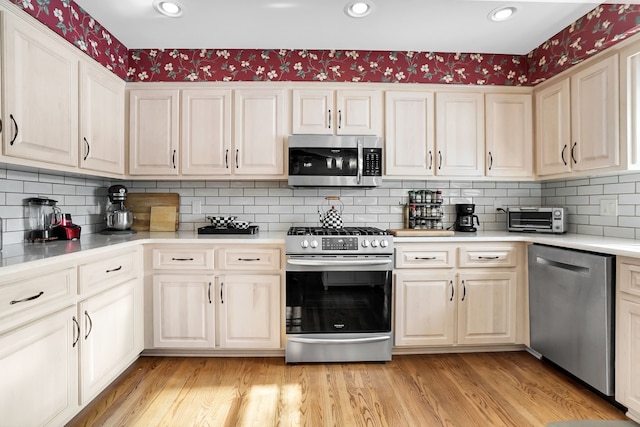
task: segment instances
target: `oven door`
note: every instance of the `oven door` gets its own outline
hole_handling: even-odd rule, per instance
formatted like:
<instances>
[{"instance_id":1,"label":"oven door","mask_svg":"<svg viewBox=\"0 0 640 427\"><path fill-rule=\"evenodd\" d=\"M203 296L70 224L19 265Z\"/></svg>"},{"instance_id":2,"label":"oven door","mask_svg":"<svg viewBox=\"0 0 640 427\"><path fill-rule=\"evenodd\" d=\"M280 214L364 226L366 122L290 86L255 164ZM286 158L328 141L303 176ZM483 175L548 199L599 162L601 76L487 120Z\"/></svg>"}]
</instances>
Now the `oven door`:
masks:
<instances>
[{"instance_id":1,"label":"oven door","mask_svg":"<svg viewBox=\"0 0 640 427\"><path fill-rule=\"evenodd\" d=\"M391 257L315 257L311 259L290 258L287 263L286 282L286 331L288 335L286 350L286 363L308 362L384 361L390 360L393 340L391 331L392 287Z\"/></svg>"}]
</instances>

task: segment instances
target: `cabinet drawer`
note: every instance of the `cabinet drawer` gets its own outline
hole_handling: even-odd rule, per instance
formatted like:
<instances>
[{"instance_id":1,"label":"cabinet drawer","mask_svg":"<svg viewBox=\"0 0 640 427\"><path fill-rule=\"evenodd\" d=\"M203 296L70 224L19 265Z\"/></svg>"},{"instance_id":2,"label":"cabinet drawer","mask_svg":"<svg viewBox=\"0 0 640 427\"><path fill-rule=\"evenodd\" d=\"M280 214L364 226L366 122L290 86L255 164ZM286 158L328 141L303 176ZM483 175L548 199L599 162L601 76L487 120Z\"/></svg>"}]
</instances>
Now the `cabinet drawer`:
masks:
<instances>
[{"instance_id":1,"label":"cabinet drawer","mask_svg":"<svg viewBox=\"0 0 640 427\"><path fill-rule=\"evenodd\" d=\"M74 302L73 298L76 294L77 280L75 266L64 269L44 270L35 275L31 274L22 274L4 278L0 284L0 320L12 315L20 315L20 319L10 319L12 324L30 320L33 317L39 317L46 313L48 308L59 308ZM2 322L1 329L9 325Z\"/></svg>"},{"instance_id":2,"label":"cabinet drawer","mask_svg":"<svg viewBox=\"0 0 640 427\"><path fill-rule=\"evenodd\" d=\"M455 264L455 248L446 246L439 247L437 246L426 246L411 248L397 247L395 253L395 268L452 268Z\"/></svg>"},{"instance_id":3,"label":"cabinet drawer","mask_svg":"<svg viewBox=\"0 0 640 427\"><path fill-rule=\"evenodd\" d=\"M186 270L213 270L214 266L214 252L213 248L204 248L200 249L188 248L157 248L152 250L153 264L153 268L160 270L166 269L175 270L185 269Z\"/></svg>"},{"instance_id":4,"label":"cabinet drawer","mask_svg":"<svg viewBox=\"0 0 640 427\"><path fill-rule=\"evenodd\" d=\"M80 294L102 290L137 277L142 265L142 260L137 250L135 250L113 256L108 254L98 261L86 263L79 266L79 292Z\"/></svg>"},{"instance_id":5,"label":"cabinet drawer","mask_svg":"<svg viewBox=\"0 0 640 427\"><path fill-rule=\"evenodd\" d=\"M617 274L618 277L617 282L617 287L620 292L622 292L640 297L640 259L625 258L619 257L618 259Z\"/></svg>"},{"instance_id":6,"label":"cabinet drawer","mask_svg":"<svg viewBox=\"0 0 640 427\"><path fill-rule=\"evenodd\" d=\"M243 247L241 248L236 248L220 249L218 256L218 268L224 270L261 271L276 271L281 269L281 252L280 248L251 248Z\"/></svg>"},{"instance_id":7,"label":"cabinet drawer","mask_svg":"<svg viewBox=\"0 0 640 427\"><path fill-rule=\"evenodd\" d=\"M476 247L470 246L459 248L459 267L515 267L516 263L518 250L516 246L480 246Z\"/></svg>"}]
</instances>

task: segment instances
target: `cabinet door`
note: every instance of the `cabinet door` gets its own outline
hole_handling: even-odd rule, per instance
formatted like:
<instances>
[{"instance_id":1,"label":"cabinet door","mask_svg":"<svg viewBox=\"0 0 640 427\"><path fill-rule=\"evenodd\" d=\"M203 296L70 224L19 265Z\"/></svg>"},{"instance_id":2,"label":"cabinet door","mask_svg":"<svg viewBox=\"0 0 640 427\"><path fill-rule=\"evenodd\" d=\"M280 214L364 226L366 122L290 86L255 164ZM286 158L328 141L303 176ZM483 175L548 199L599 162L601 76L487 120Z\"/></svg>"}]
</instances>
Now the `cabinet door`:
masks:
<instances>
[{"instance_id":1,"label":"cabinet door","mask_svg":"<svg viewBox=\"0 0 640 427\"><path fill-rule=\"evenodd\" d=\"M142 304L140 296L136 297L136 290L142 285L136 280L132 280L88 299L79 304L79 317L81 326L80 365L81 387L80 399L81 405L89 402L119 375L138 355L142 350L140 332L136 330L139 314L142 310Z\"/></svg>"},{"instance_id":2,"label":"cabinet door","mask_svg":"<svg viewBox=\"0 0 640 427\"><path fill-rule=\"evenodd\" d=\"M605 168L620 165L618 70L618 55L611 56L580 71L571 78L572 146L572 155L575 159L574 170L578 171Z\"/></svg>"},{"instance_id":3,"label":"cabinet door","mask_svg":"<svg viewBox=\"0 0 640 427\"><path fill-rule=\"evenodd\" d=\"M484 172L484 95L479 93L436 93L436 100L436 175L445 176L482 176Z\"/></svg>"},{"instance_id":4,"label":"cabinet door","mask_svg":"<svg viewBox=\"0 0 640 427\"><path fill-rule=\"evenodd\" d=\"M433 175L434 163L434 95L430 92L401 92L387 91L385 95L385 159L386 167L385 174L391 176L397 175L404 176L426 176Z\"/></svg>"},{"instance_id":5,"label":"cabinet door","mask_svg":"<svg viewBox=\"0 0 640 427\"><path fill-rule=\"evenodd\" d=\"M499 177L529 178L533 176L533 150L532 105L531 94L487 94L485 98L486 118L486 176Z\"/></svg>"},{"instance_id":6,"label":"cabinet door","mask_svg":"<svg viewBox=\"0 0 640 427\"><path fill-rule=\"evenodd\" d=\"M204 90L182 90L182 130L181 147L182 175L229 175L231 171L231 105L232 99L231 90Z\"/></svg>"},{"instance_id":7,"label":"cabinet door","mask_svg":"<svg viewBox=\"0 0 640 427\"><path fill-rule=\"evenodd\" d=\"M517 274L513 272L467 273L460 273L457 296L458 300L458 344L503 344L516 342L516 288Z\"/></svg>"},{"instance_id":8,"label":"cabinet door","mask_svg":"<svg viewBox=\"0 0 640 427\"><path fill-rule=\"evenodd\" d=\"M179 107L179 90L130 90L130 138L129 173L133 175L178 175Z\"/></svg>"},{"instance_id":9,"label":"cabinet door","mask_svg":"<svg viewBox=\"0 0 640 427\"><path fill-rule=\"evenodd\" d=\"M162 348L215 348L215 329L214 306L215 298L213 286L213 276L205 275L167 275L153 275L153 326L154 346Z\"/></svg>"},{"instance_id":10,"label":"cabinet door","mask_svg":"<svg viewBox=\"0 0 640 427\"><path fill-rule=\"evenodd\" d=\"M365 91L349 90L337 90L336 95L337 117L335 117L336 122L336 133L340 135L382 135L382 99L381 92L370 90Z\"/></svg>"},{"instance_id":11,"label":"cabinet door","mask_svg":"<svg viewBox=\"0 0 640 427\"><path fill-rule=\"evenodd\" d=\"M640 303L625 299L619 299L617 310L618 314L616 322L616 369L615 376L616 388L615 392L616 400L628 407L629 411L640 415Z\"/></svg>"},{"instance_id":12,"label":"cabinet door","mask_svg":"<svg viewBox=\"0 0 640 427\"><path fill-rule=\"evenodd\" d=\"M234 129L235 151L232 155L233 174L237 175L276 176L284 177L285 101L285 90L260 90L244 89L235 91L234 102L235 107L234 122Z\"/></svg>"},{"instance_id":13,"label":"cabinet door","mask_svg":"<svg viewBox=\"0 0 640 427\"><path fill-rule=\"evenodd\" d=\"M236 348L275 349L280 348L280 327L281 323L280 302L280 275L226 275L219 277L220 294L219 313L220 334L219 343L221 348Z\"/></svg>"},{"instance_id":14,"label":"cabinet door","mask_svg":"<svg viewBox=\"0 0 640 427\"><path fill-rule=\"evenodd\" d=\"M536 125L537 175L541 176L566 173L571 171L571 130L570 89L570 79L566 78L535 93Z\"/></svg>"},{"instance_id":15,"label":"cabinet door","mask_svg":"<svg viewBox=\"0 0 640 427\"><path fill-rule=\"evenodd\" d=\"M337 121L337 113L334 107L334 91L330 89L323 90L315 89L310 89L306 90L293 90L292 95L293 102L292 109L292 134L333 134Z\"/></svg>"},{"instance_id":16,"label":"cabinet door","mask_svg":"<svg viewBox=\"0 0 640 427\"><path fill-rule=\"evenodd\" d=\"M42 319L0 337L0 376L2 383L0 390L0 424L8 426L23 426L62 425L75 414L78 409L78 350L77 339L79 338L74 306Z\"/></svg>"},{"instance_id":17,"label":"cabinet door","mask_svg":"<svg viewBox=\"0 0 640 427\"><path fill-rule=\"evenodd\" d=\"M454 292L455 275L447 272L429 272L429 274L405 273L396 273L395 278L395 287L396 291L395 300L395 346L450 345L454 343L455 337L455 308L456 302Z\"/></svg>"},{"instance_id":18,"label":"cabinet door","mask_svg":"<svg viewBox=\"0 0 640 427\"><path fill-rule=\"evenodd\" d=\"M124 175L125 119L124 105L125 83L110 72L97 65L91 65L84 61L80 68L80 120L81 124L80 139L80 168L116 174Z\"/></svg>"},{"instance_id":19,"label":"cabinet door","mask_svg":"<svg viewBox=\"0 0 640 427\"><path fill-rule=\"evenodd\" d=\"M2 32L3 45L4 93L5 126L4 155L55 164L70 166L78 166L78 58L58 39L46 34L17 18L13 18L8 14L2 14L3 25Z\"/></svg>"}]
</instances>

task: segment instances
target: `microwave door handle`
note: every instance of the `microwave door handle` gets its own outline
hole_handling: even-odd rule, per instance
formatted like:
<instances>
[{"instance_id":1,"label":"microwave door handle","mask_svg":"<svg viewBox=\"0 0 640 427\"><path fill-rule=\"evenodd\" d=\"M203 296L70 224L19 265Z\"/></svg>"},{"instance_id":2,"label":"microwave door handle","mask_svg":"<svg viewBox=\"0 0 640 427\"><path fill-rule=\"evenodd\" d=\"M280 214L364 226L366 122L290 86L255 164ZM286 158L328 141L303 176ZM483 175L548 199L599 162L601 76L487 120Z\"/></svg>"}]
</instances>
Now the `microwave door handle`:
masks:
<instances>
[{"instance_id":1,"label":"microwave door handle","mask_svg":"<svg viewBox=\"0 0 640 427\"><path fill-rule=\"evenodd\" d=\"M358 138L357 143L357 150L358 156L357 163L358 167L357 174L357 185L361 184L363 173L363 168L364 158L363 153L364 149L363 144L363 140L360 138Z\"/></svg>"}]
</instances>

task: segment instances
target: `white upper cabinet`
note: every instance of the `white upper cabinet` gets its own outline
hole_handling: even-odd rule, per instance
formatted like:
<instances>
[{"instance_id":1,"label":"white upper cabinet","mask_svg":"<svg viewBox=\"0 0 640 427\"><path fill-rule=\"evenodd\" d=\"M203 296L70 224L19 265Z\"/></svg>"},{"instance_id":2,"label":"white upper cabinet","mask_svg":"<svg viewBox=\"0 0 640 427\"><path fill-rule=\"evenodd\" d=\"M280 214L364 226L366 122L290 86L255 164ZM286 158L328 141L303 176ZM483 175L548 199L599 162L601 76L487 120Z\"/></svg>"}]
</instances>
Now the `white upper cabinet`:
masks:
<instances>
[{"instance_id":1,"label":"white upper cabinet","mask_svg":"<svg viewBox=\"0 0 640 427\"><path fill-rule=\"evenodd\" d=\"M130 90L130 110L129 171L130 175L178 175L179 111L179 90L167 89L156 89L152 90Z\"/></svg>"},{"instance_id":2,"label":"white upper cabinet","mask_svg":"<svg viewBox=\"0 0 640 427\"><path fill-rule=\"evenodd\" d=\"M232 154L232 173L236 175L269 176L284 176L285 140L285 133L286 91L278 89L243 89L234 91L234 139L235 145Z\"/></svg>"},{"instance_id":3,"label":"white upper cabinet","mask_svg":"<svg viewBox=\"0 0 640 427\"><path fill-rule=\"evenodd\" d=\"M183 175L231 175L232 142L231 138L232 126L231 114L232 90L212 89L190 90L186 89L181 92L182 104L182 111L181 166Z\"/></svg>"},{"instance_id":4,"label":"white upper cabinet","mask_svg":"<svg viewBox=\"0 0 640 427\"><path fill-rule=\"evenodd\" d=\"M436 151L435 155L436 175L445 176L484 176L484 95L480 93L450 92L436 92Z\"/></svg>"},{"instance_id":5,"label":"white upper cabinet","mask_svg":"<svg viewBox=\"0 0 640 427\"><path fill-rule=\"evenodd\" d=\"M533 127L532 102L530 94L486 94L485 100L486 116L486 157L485 161L486 169L485 176L496 177L514 177L529 178L533 177Z\"/></svg>"},{"instance_id":6,"label":"white upper cabinet","mask_svg":"<svg viewBox=\"0 0 640 427\"><path fill-rule=\"evenodd\" d=\"M541 176L568 173L571 169L570 147L571 143L570 79L564 79L535 93L536 127L537 174Z\"/></svg>"},{"instance_id":7,"label":"white upper cabinet","mask_svg":"<svg viewBox=\"0 0 640 427\"><path fill-rule=\"evenodd\" d=\"M3 81L3 133L4 137L3 154L15 158L45 162L50 164L76 167L78 163L78 59L70 49L75 48L65 46L36 27L7 13L2 13Z\"/></svg>"},{"instance_id":8,"label":"white upper cabinet","mask_svg":"<svg viewBox=\"0 0 640 427\"><path fill-rule=\"evenodd\" d=\"M572 120L572 158L574 162L573 169L577 171L612 167L620 164L619 135L618 55L613 55L586 68L581 70L571 78Z\"/></svg>"},{"instance_id":9,"label":"white upper cabinet","mask_svg":"<svg viewBox=\"0 0 640 427\"><path fill-rule=\"evenodd\" d=\"M430 92L418 92L386 91L385 96L385 174L389 176L430 176L434 174L434 157L435 153L434 136L434 94Z\"/></svg>"},{"instance_id":10,"label":"white upper cabinet","mask_svg":"<svg viewBox=\"0 0 640 427\"><path fill-rule=\"evenodd\" d=\"M125 122L125 82L100 65L81 61L80 69L80 168L85 169L122 175L124 171Z\"/></svg>"},{"instance_id":11,"label":"white upper cabinet","mask_svg":"<svg viewBox=\"0 0 640 427\"><path fill-rule=\"evenodd\" d=\"M621 164L619 110L618 54L615 54L581 68L568 77L553 83L544 85L536 91L536 146L538 163L536 172L540 176L563 175L571 172L596 171L605 171L617 168Z\"/></svg>"},{"instance_id":12,"label":"white upper cabinet","mask_svg":"<svg viewBox=\"0 0 640 427\"><path fill-rule=\"evenodd\" d=\"M349 135L382 135L382 92L377 90L343 90L321 89L293 89L292 119L292 134L326 134Z\"/></svg>"}]
</instances>

